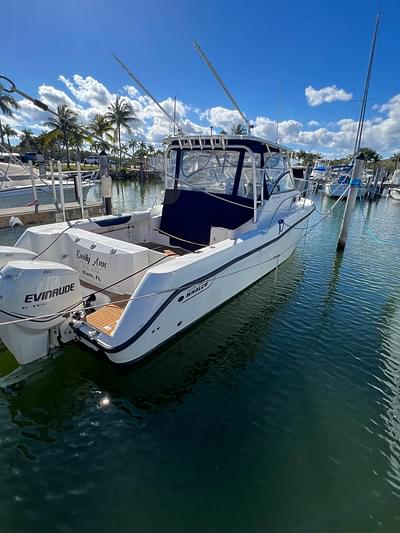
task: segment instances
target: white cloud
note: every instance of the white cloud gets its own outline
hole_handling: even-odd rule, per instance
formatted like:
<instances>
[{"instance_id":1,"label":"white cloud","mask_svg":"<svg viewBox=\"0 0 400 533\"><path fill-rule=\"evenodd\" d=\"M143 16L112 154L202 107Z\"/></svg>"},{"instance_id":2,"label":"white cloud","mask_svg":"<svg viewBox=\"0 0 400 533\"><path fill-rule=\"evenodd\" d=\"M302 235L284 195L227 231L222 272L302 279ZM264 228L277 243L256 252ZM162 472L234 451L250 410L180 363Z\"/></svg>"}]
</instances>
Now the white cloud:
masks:
<instances>
[{"instance_id":1,"label":"white cloud","mask_svg":"<svg viewBox=\"0 0 400 533\"><path fill-rule=\"evenodd\" d=\"M58 79L63 82L77 100L83 103L93 106L98 106L101 108L105 107L112 101L113 96L102 83L90 76L85 77L75 74L72 81L61 74Z\"/></svg>"},{"instance_id":2,"label":"white cloud","mask_svg":"<svg viewBox=\"0 0 400 533\"><path fill-rule=\"evenodd\" d=\"M233 126L243 123L243 120L240 115L236 110L231 110L220 106L216 106L208 109L199 115L201 120L207 120L211 126L215 127L219 127L228 132L230 131Z\"/></svg>"},{"instance_id":3,"label":"white cloud","mask_svg":"<svg viewBox=\"0 0 400 533\"><path fill-rule=\"evenodd\" d=\"M307 102L310 106L318 106L324 103L330 103L336 101L346 101L351 100L353 96L352 93L347 92L343 89L336 88L336 85L329 86L319 89L314 89L311 85L305 88L305 94Z\"/></svg>"},{"instance_id":4,"label":"white cloud","mask_svg":"<svg viewBox=\"0 0 400 533\"><path fill-rule=\"evenodd\" d=\"M135 98L138 96L139 92L134 86L130 85L125 85L123 88L128 94L131 98Z\"/></svg>"},{"instance_id":5,"label":"white cloud","mask_svg":"<svg viewBox=\"0 0 400 533\"><path fill-rule=\"evenodd\" d=\"M278 134L278 141L285 145L337 155L348 153L352 150L358 121L346 116L337 122L327 123L322 128L316 120L310 120L305 126L293 117L278 122L269 117L260 115L248 118L254 126L252 134L274 141ZM55 87L43 83L38 89L38 97L54 109L59 104L64 104L79 112L79 119L84 123L92 120L95 114L106 112L108 105L117 96L102 83L89 76L85 77L76 74L72 77L72 81L63 76L59 78L67 88L67 92ZM372 115L365 123L362 144L370 147L387 156L400 149L400 93L385 102L372 108ZM149 97L142 95L132 86L123 86L128 96L124 96L130 103L138 121L132 124L132 137L157 144L174 131L171 123ZM176 100L176 119L186 133L199 134L206 134L210 132L210 126L230 132L232 127L243 121L237 111L220 106L212 107L202 111L191 104ZM1 117L15 129L32 128L36 133L43 129L43 124L49 115L35 106L30 100L23 99L19 101L20 106L12 118ZM175 103L173 97L166 97L160 104L173 116ZM124 132L123 137L124 143L131 136Z\"/></svg>"},{"instance_id":6,"label":"white cloud","mask_svg":"<svg viewBox=\"0 0 400 533\"><path fill-rule=\"evenodd\" d=\"M41 85L38 90L39 94L39 99L45 103L50 107L54 109L59 105L67 105L68 107L75 108L76 104L65 92L48 85Z\"/></svg>"}]
</instances>

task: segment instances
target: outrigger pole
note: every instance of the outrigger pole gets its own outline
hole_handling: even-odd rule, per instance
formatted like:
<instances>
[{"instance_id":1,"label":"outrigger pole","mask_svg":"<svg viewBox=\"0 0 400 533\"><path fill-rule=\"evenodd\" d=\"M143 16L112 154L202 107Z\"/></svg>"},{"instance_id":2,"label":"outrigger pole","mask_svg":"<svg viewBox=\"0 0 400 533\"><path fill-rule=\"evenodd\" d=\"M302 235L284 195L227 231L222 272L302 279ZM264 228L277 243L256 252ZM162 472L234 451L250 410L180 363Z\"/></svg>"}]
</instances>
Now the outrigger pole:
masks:
<instances>
[{"instance_id":1,"label":"outrigger pole","mask_svg":"<svg viewBox=\"0 0 400 533\"><path fill-rule=\"evenodd\" d=\"M250 133L252 127L249 121L245 115L240 108L238 104L235 99L226 86L216 70L196 40L193 40L194 47L220 85L223 90L239 114L246 125L248 134Z\"/></svg>"},{"instance_id":2,"label":"outrigger pole","mask_svg":"<svg viewBox=\"0 0 400 533\"><path fill-rule=\"evenodd\" d=\"M177 134L184 133L182 128L176 121L157 100L146 88L142 83L124 63L113 53L113 57L134 81L142 90L157 106L169 120L177 129Z\"/></svg>"}]
</instances>

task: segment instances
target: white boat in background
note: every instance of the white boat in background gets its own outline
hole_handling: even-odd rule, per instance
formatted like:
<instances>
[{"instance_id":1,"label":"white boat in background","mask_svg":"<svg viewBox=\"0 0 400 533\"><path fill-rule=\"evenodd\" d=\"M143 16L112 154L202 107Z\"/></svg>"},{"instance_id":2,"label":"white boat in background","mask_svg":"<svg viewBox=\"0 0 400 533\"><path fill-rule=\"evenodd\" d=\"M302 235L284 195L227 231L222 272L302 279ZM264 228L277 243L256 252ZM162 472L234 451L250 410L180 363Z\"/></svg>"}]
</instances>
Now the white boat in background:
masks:
<instances>
[{"instance_id":1,"label":"white boat in background","mask_svg":"<svg viewBox=\"0 0 400 533\"><path fill-rule=\"evenodd\" d=\"M389 195L392 199L396 201L400 201L400 190L392 189L389 190Z\"/></svg>"},{"instance_id":2,"label":"white boat in background","mask_svg":"<svg viewBox=\"0 0 400 533\"><path fill-rule=\"evenodd\" d=\"M400 169L396 169L393 173L391 180L391 183L394 185L400 185Z\"/></svg>"},{"instance_id":3,"label":"white boat in background","mask_svg":"<svg viewBox=\"0 0 400 533\"><path fill-rule=\"evenodd\" d=\"M350 185L352 166L337 166L331 168L331 181L325 184L324 192L328 197L337 198L347 198L350 190ZM367 189L366 185L362 183L359 188L357 196L358 198L362 198L365 196Z\"/></svg>"},{"instance_id":4,"label":"white boat in background","mask_svg":"<svg viewBox=\"0 0 400 533\"><path fill-rule=\"evenodd\" d=\"M34 201L34 197L29 167L23 164L0 162L0 208L20 207L32 204ZM36 169L33 169L35 178L35 187L39 204L50 204L54 202L54 198L52 182L49 174L41 178ZM76 201L77 197L76 192L75 176L78 175L76 171L62 172L63 180L64 200L67 202ZM85 200L89 191L93 186L96 180L96 172L81 172L83 201ZM55 180L54 192L58 203L60 203L60 184L57 176Z\"/></svg>"},{"instance_id":5,"label":"white boat in background","mask_svg":"<svg viewBox=\"0 0 400 533\"><path fill-rule=\"evenodd\" d=\"M322 159L318 159L315 163L312 169L309 177L319 185L324 185L330 178L330 161Z\"/></svg>"},{"instance_id":6,"label":"white boat in background","mask_svg":"<svg viewBox=\"0 0 400 533\"><path fill-rule=\"evenodd\" d=\"M304 233L308 220L315 208L312 200L301 196L295 185L285 152L280 146L252 136L238 135L179 135L166 139L166 160L169 164L165 177L166 188L163 202L149 210L79 221L72 224L60 223L28 228L14 247L0 247L0 337L19 363L25 364L43 357L65 342L77 341L119 364L136 362L274 269L290 256Z\"/></svg>"},{"instance_id":7,"label":"white boat in background","mask_svg":"<svg viewBox=\"0 0 400 533\"><path fill-rule=\"evenodd\" d=\"M0 208L20 207L32 204L34 201L34 197L31 182L20 181L16 182L5 181L0 183ZM38 204L53 204L54 200L52 184L50 180L46 179L44 180L37 180L36 188ZM75 185L73 179L68 179L63 184L64 198L65 202L71 202L77 200ZM84 202L90 189L94 186L94 182L90 181L82 181L82 192ZM58 204L60 202L60 186L57 182L55 185L55 192Z\"/></svg>"}]
</instances>

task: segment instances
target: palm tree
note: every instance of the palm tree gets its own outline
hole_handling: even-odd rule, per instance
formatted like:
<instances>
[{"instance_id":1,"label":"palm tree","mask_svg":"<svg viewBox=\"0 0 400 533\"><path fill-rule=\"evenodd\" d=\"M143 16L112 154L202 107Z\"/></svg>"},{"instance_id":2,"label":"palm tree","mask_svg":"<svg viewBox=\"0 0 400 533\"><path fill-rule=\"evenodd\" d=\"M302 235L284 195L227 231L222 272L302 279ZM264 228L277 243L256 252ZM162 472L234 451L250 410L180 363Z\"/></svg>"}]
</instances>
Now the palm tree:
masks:
<instances>
[{"instance_id":1,"label":"palm tree","mask_svg":"<svg viewBox=\"0 0 400 533\"><path fill-rule=\"evenodd\" d=\"M56 116L51 117L45 122L45 126L51 128L50 135L62 135L67 157L67 165L70 169L69 142L70 133L76 132L78 125L78 116L76 112L64 105L57 105L57 112Z\"/></svg>"},{"instance_id":2,"label":"palm tree","mask_svg":"<svg viewBox=\"0 0 400 533\"><path fill-rule=\"evenodd\" d=\"M246 126L242 123L232 126L231 131L232 134L241 135L242 135L246 134L247 128L246 130Z\"/></svg>"},{"instance_id":3,"label":"palm tree","mask_svg":"<svg viewBox=\"0 0 400 533\"><path fill-rule=\"evenodd\" d=\"M305 167L313 166L317 160L321 158L321 154L317 153L307 152L303 150L299 150L297 154L298 157L302 162Z\"/></svg>"},{"instance_id":4,"label":"palm tree","mask_svg":"<svg viewBox=\"0 0 400 533\"><path fill-rule=\"evenodd\" d=\"M131 137L128 143L128 149L129 147L132 151L132 158L134 158L135 152L135 150L138 144L138 142L132 138Z\"/></svg>"},{"instance_id":5,"label":"palm tree","mask_svg":"<svg viewBox=\"0 0 400 533\"><path fill-rule=\"evenodd\" d=\"M10 137L14 137L17 136L17 132L8 124L6 124L6 125L2 127L2 131L5 136L7 137L7 141L10 152L12 152L11 151Z\"/></svg>"},{"instance_id":6,"label":"palm tree","mask_svg":"<svg viewBox=\"0 0 400 533\"><path fill-rule=\"evenodd\" d=\"M18 108L18 104L15 99L11 96L4 90L4 86L0 83L0 112L6 116L12 116L14 110ZM0 120L0 134L1 142L4 146L4 129Z\"/></svg>"},{"instance_id":7,"label":"palm tree","mask_svg":"<svg viewBox=\"0 0 400 533\"><path fill-rule=\"evenodd\" d=\"M74 130L70 135L70 142L72 146L76 148L76 154L75 161L77 161L81 162L81 150L87 138L82 131L78 130Z\"/></svg>"},{"instance_id":8,"label":"palm tree","mask_svg":"<svg viewBox=\"0 0 400 533\"><path fill-rule=\"evenodd\" d=\"M115 102L111 103L108 108L109 110L105 116L107 120L116 126L114 138L118 141L119 153L119 167L121 167L121 129L124 128L129 134L131 131L131 123L137 120L133 113L133 109L130 103L123 98L116 96Z\"/></svg>"},{"instance_id":9,"label":"palm tree","mask_svg":"<svg viewBox=\"0 0 400 533\"><path fill-rule=\"evenodd\" d=\"M382 159L382 155L379 154L379 153L372 149L368 147L364 147L359 149L364 154L366 162L373 165L374 172L376 169L378 161Z\"/></svg>"},{"instance_id":10,"label":"palm tree","mask_svg":"<svg viewBox=\"0 0 400 533\"><path fill-rule=\"evenodd\" d=\"M109 133L113 129L112 124L106 117L105 115L100 114L96 114L92 122L89 126L89 129L95 138L103 140L105 135L107 140L113 139ZM93 145L97 152L97 149L101 150L105 150L109 144L106 142L94 142Z\"/></svg>"},{"instance_id":11,"label":"palm tree","mask_svg":"<svg viewBox=\"0 0 400 533\"><path fill-rule=\"evenodd\" d=\"M30 151L34 142L34 136L32 130L28 129L29 128L25 128L21 131L20 136L21 140L19 145L20 151Z\"/></svg>"}]
</instances>

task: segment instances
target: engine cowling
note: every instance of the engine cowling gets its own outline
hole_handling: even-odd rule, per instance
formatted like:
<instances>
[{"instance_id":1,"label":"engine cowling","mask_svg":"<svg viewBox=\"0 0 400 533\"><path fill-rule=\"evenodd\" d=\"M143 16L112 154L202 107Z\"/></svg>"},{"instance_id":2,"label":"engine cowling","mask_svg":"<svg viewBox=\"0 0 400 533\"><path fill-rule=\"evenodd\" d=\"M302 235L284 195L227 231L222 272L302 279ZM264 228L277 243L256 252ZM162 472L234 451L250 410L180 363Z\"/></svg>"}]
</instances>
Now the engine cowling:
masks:
<instances>
[{"instance_id":1,"label":"engine cowling","mask_svg":"<svg viewBox=\"0 0 400 533\"><path fill-rule=\"evenodd\" d=\"M6 264L0 271L0 323L24 320L13 324L0 325L0 336L4 343L20 364L25 364L48 354L49 350L49 330L69 319L69 314L82 306L81 302L82 296L78 273L69 266L47 261L31 261L12 261Z\"/></svg>"},{"instance_id":2,"label":"engine cowling","mask_svg":"<svg viewBox=\"0 0 400 533\"><path fill-rule=\"evenodd\" d=\"M0 246L0 268L6 264L11 261L22 260L33 260L37 254L33 251L22 248L11 246Z\"/></svg>"}]
</instances>

